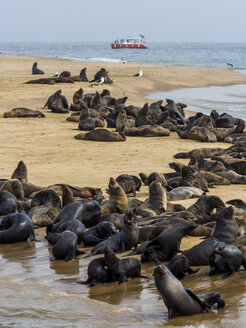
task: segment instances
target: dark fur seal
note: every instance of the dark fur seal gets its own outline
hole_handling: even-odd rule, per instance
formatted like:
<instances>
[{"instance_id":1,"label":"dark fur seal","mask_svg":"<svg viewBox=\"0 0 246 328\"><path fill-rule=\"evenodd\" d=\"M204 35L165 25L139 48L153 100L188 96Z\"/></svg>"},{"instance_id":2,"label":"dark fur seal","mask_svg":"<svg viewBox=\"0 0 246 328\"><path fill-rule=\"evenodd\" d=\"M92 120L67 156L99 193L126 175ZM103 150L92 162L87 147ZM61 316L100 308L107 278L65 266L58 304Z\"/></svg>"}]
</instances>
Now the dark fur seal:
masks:
<instances>
[{"instance_id":1,"label":"dark fur seal","mask_svg":"<svg viewBox=\"0 0 246 328\"><path fill-rule=\"evenodd\" d=\"M38 70L37 63L38 62L34 62L33 66L32 67L32 74L36 74L37 75L38 74L43 75L44 73L44 71L43 71L39 69Z\"/></svg>"},{"instance_id":2,"label":"dark fur seal","mask_svg":"<svg viewBox=\"0 0 246 328\"><path fill-rule=\"evenodd\" d=\"M0 191L0 216L6 215L18 211L18 203L16 198L12 193L5 191Z\"/></svg>"},{"instance_id":3,"label":"dark fur seal","mask_svg":"<svg viewBox=\"0 0 246 328\"><path fill-rule=\"evenodd\" d=\"M152 120L150 115L148 115L149 108L147 103L142 107L144 108L140 109L136 117L135 122L135 127L137 128L145 125L149 125L148 126L153 124Z\"/></svg>"},{"instance_id":4,"label":"dark fur seal","mask_svg":"<svg viewBox=\"0 0 246 328\"><path fill-rule=\"evenodd\" d=\"M192 274L197 272L201 269L193 270L190 266L188 260L184 254L180 254L182 255L174 255L169 262L168 261L167 267L177 279L181 280L185 277L185 273Z\"/></svg>"},{"instance_id":5,"label":"dark fur seal","mask_svg":"<svg viewBox=\"0 0 246 328\"><path fill-rule=\"evenodd\" d=\"M226 244L223 242L216 242L213 246L213 252L209 258L210 266L210 271L209 276L214 275L217 273L226 273L223 277L223 279L228 277L232 275L234 273L239 270L240 266L243 264L245 268L245 264L243 260L243 255L240 249L233 245Z\"/></svg>"},{"instance_id":6,"label":"dark fur seal","mask_svg":"<svg viewBox=\"0 0 246 328\"><path fill-rule=\"evenodd\" d=\"M4 118L17 117L26 118L31 117L33 118L35 117L42 118L46 116L41 112L38 110L33 110L26 108L14 108L10 111L6 112L3 114Z\"/></svg>"},{"instance_id":7,"label":"dark fur seal","mask_svg":"<svg viewBox=\"0 0 246 328\"><path fill-rule=\"evenodd\" d=\"M136 191L139 191L141 186L141 180L137 177L133 175L124 174L117 176L116 180L123 189L124 190L126 194L128 194L132 193L135 198L136 196Z\"/></svg>"},{"instance_id":8,"label":"dark fur seal","mask_svg":"<svg viewBox=\"0 0 246 328\"><path fill-rule=\"evenodd\" d=\"M74 95L73 96L73 104L80 104L83 98L84 93L82 88L78 89L80 90L75 91Z\"/></svg>"},{"instance_id":9,"label":"dark fur seal","mask_svg":"<svg viewBox=\"0 0 246 328\"><path fill-rule=\"evenodd\" d=\"M0 190L4 191L8 191L12 193L18 200L22 200L24 197L24 191L22 183L17 179L7 179L2 185L0 189Z\"/></svg>"},{"instance_id":10,"label":"dark fur seal","mask_svg":"<svg viewBox=\"0 0 246 328\"><path fill-rule=\"evenodd\" d=\"M28 182L27 175L27 168L24 162L21 159L18 164L16 168L12 174L11 177L11 179L17 179L21 182L23 183L24 182Z\"/></svg>"},{"instance_id":11,"label":"dark fur seal","mask_svg":"<svg viewBox=\"0 0 246 328\"><path fill-rule=\"evenodd\" d=\"M106 129L100 129L100 128L86 133L82 133L75 136L75 139L84 140L98 141L111 142L125 141L126 139L125 135L121 133L115 132L110 131Z\"/></svg>"},{"instance_id":12,"label":"dark fur seal","mask_svg":"<svg viewBox=\"0 0 246 328\"><path fill-rule=\"evenodd\" d=\"M143 125L145 126L125 128L125 132L126 136L133 136L138 137L136 136L143 137L158 137L169 136L170 134L170 130L165 128L161 126L155 125Z\"/></svg>"},{"instance_id":13,"label":"dark fur seal","mask_svg":"<svg viewBox=\"0 0 246 328\"><path fill-rule=\"evenodd\" d=\"M209 265L209 258L213 252L213 246L215 242L220 241L224 242L228 244L235 244L237 235L237 225L236 221L233 217L233 210L232 205L231 207L219 210L216 217L216 222L214 230L211 236L206 239L197 245L196 245L189 249L184 251L183 253L187 258L190 264L190 265L194 266Z\"/></svg>"},{"instance_id":14,"label":"dark fur seal","mask_svg":"<svg viewBox=\"0 0 246 328\"><path fill-rule=\"evenodd\" d=\"M0 243L14 243L28 240L29 239L30 241L35 240L34 230L33 228L33 224L31 220L26 214L22 213L12 213L3 217L3 218L0 224Z\"/></svg>"},{"instance_id":15,"label":"dark fur seal","mask_svg":"<svg viewBox=\"0 0 246 328\"><path fill-rule=\"evenodd\" d=\"M126 282L127 282L129 277L139 277L141 273L141 265L140 261L136 258L132 258L120 259L116 256L111 248L107 247L106 247L104 251L104 255L105 263L111 273L115 278L119 280L119 284Z\"/></svg>"},{"instance_id":16,"label":"dark fur seal","mask_svg":"<svg viewBox=\"0 0 246 328\"><path fill-rule=\"evenodd\" d=\"M105 260L104 257L100 257L102 258L97 258L92 260L89 264L87 270L88 277L86 281L77 281L77 283L85 284L89 284L90 287L93 287L101 283L109 282L113 281L112 275L111 273L106 266Z\"/></svg>"},{"instance_id":17,"label":"dark fur seal","mask_svg":"<svg viewBox=\"0 0 246 328\"><path fill-rule=\"evenodd\" d=\"M59 196L55 191L48 189L44 190L42 190L38 192L32 197L31 206L31 207L35 207L45 205L49 205L54 207L61 208L61 200Z\"/></svg>"},{"instance_id":18,"label":"dark fur seal","mask_svg":"<svg viewBox=\"0 0 246 328\"><path fill-rule=\"evenodd\" d=\"M166 99L167 105L166 109L168 112L170 116L177 119L177 118L181 120L182 124L185 124L186 123L186 119L184 117L180 112L177 107L174 101L170 99Z\"/></svg>"},{"instance_id":19,"label":"dark fur seal","mask_svg":"<svg viewBox=\"0 0 246 328\"><path fill-rule=\"evenodd\" d=\"M44 109L47 105L47 108L52 110L53 107L54 109L57 105L58 108L62 108L67 110L69 108L67 100L65 96L61 95L62 90L60 89L57 91L52 95L48 98L43 108Z\"/></svg>"},{"instance_id":20,"label":"dark fur seal","mask_svg":"<svg viewBox=\"0 0 246 328\"><path fill-rule=\"evenodd\" d=\"M55 259L65 259L66 262L73 260L76 256L77 255L84 254L84 253L78 250L77 247L77 237L73 232L69 231L66 231L62 232L58 240L52 249L52 253Z\"/></svg>"},{"instance_id":21,"label":"dark fur seal","mask_svg":"<svg viewBox=\"0 0 246 328\"><path fill-rule=\"evenodd\" d=\"M169 228L163 232L157 237L150 242L147 246L145 251L142 254L141 258L141 262L153 261L157 259L161 261L168 261L175 255L176 255L180 247L181 239L196 227L196 224L192 222L182 222L184 223L179 223Z\"/></svg>"},{"instance_id":22,"label":"dark fur seal","mask_svg":"<svg viewBox=\"0 0 246 328\"><path fill-rule=\"evenodd\" d=\"M186 209L195 215L198 219L196 223L200 224L204 224L215 220L215 216L212 213L214 209L225 208L225 205L223 201L217 196L211 196L203 195L198 198L198 199L193 205Z\"/></svg>"},{"instance_id":23,"label":"dark fur seal","mask_svg":"<svg viewBox=\"0 0 246 328\"><path fill-rule=\"evenodd\" d=\"M136 245L139 237L139 230L137 225L135 222L135 217L133 213L129 212L125 214L123 227L122 230L113 236L96 245L89 254L84 257L89 257L94 255L97 254L103 253L106 247L112 248L111 249L115 252L123 252L129 250L134 246Z\"/></svg>"},{"instance_id":24,"label":"dark fur seal","mask_svg":"<svg viewBox=\"0 0 246 328\"><path fill-rule=\"evenodd\" d=\"M173 318L177 316L183 316L190 315L207 311L213 308L211 307L217 302L217 308L223 308L225 305L225 303L218 292L204 295L200 296L195 294L190 290L184 288L182 284L170 271L166 266L161 266L157 260L156 262L156 267L154 270L154 276L155 282L157 289L161 295L166 306L168 310L168 317L169 319Z\"/></svg>"},{"instance_id":25,"label":"dark fur seal","mask_svg":"<svg viewBox=\"0 0 246 328\"><path fill-rule=\"evenodd\" d=\"M40 78L42 79L30 80L24 83L27 84L45 84L54 85L55 83L55 81L51 78Z\"/></svg>"},{"instance_id":26,"label":"dark fur seal","mask_svg":"<svg viewBox=\"0 0 246 328\"><path fill-rule=\"evenodd\" d=\"M87 231L86 231L84 235L83 242L85 246L94 246L113 235L117 233L117 230L114 224L110 222L104 221L102 221L98 223L98 224Z\"/></svg>"}]
</instances>

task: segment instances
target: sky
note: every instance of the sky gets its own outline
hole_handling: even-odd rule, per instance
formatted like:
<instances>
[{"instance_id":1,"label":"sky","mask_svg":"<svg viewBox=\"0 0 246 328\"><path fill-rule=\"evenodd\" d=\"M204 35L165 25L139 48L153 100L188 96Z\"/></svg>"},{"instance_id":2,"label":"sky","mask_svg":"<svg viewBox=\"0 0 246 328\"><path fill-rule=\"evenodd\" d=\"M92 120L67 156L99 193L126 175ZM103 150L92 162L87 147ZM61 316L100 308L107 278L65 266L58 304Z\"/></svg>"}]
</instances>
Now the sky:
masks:
<instances>
[{"instance_id":1,"label":"sky","mask_svg":"<svg viewBox=\"0 0 246 328\"><path fill-rule=\"evenodd\" d=\"M145 35L147 42L246 42L246 0L136 0L0 0L1 9L0 30L0 41L57 41L61 42L74 41L95 41L108 42L120 38L131 36Z\"/></svg>"}]
</instances>

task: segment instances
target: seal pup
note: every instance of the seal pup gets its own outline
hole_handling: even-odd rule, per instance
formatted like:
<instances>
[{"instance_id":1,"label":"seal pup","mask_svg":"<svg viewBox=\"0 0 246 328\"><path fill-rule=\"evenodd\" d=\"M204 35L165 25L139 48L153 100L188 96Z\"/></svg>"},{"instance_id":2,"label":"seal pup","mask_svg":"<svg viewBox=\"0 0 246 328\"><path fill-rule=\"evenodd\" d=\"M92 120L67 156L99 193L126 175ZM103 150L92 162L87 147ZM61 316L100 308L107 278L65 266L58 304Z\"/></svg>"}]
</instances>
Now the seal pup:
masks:
<instances>
[{"instance_id":1,"label":"seal pup","mask_svg":"<svg viewBox=\"0 0 246 328\"><path fill-rule=\"evenodd\" d=\"M225 303L218 292L204 295L200 298L199 295L194 294L191 290L184 288L182 284L171 272L166 266L161 266L160 262L155 260L156 267L154 270L154 276L155 284L157 289L161 295L166 306L168 310L168 317L169 319L173 318L177 316L183 316L201 313L213 308L211 307L217 302L217 308L223 308L225 305Z\"/></svg>"},{"instance_id":2,"label":"seal pup","mask_svg":"<svg viewBox=\"0 0 246 328\"><path fill-rule=\"evenodd\" d=\"M234 245L226 244L223 242L216 242L213 247L213 252L209 258L210 268L209 276L214 275L217 273L225 273L223 277L223 279L224 279L230 276L239 270L240 266L243 264L245 268L246 268L241 250L235 246Z\"/></svg>"},{"instance_id":3,"label":"seal pup","mask_svg":"<svg viewBox=\"0 0 246 328\"><path fill-rule=\"evenodd\" d=\"M107 247L104 250L104 255L105 263L107 267L113 276L118 280L119 280L119 284L126 282L127 282L129 277L140 277L141 271L141 265L140 261L136 258L129 258L119 259L114 253L111 248Z\"/></svg>"},{"instance_id":4,"label":"seal pup","mask_svg":"<svg viewBox=\"0 0 246 328\"><path fill-rule=\"evenodd\" d=\"M106 266L105 260L103 256L99 258L93 259L89 264L87 269L87 273L88 277L86 281L76 281L77 283L84 284L89 284L90 287L93 287L99 284L107 282L111 282L114 281L111 273Z\"/></svg>"},{"instance_id":5,"label":"seal pup","mask_svg":"<svg viewBox=\"0 0 246 328\"><path fill-rule=\"evenodd\" d=\"M65 259L66 262L73 260L76 256L77 255L84 254L84 252L78 250L77 247L77 237L73 232L69 231L66 231L62 232L58 240L52 249L52 253L55 259Z\"/></svg>"},{"instance_id":6,"label":"seal pup","mask_svg":"<svg viewBox=\"0 0 246 328\"><path fill-rule=\"evenodd\" d=\"M85 256L85 258L90 257L97 254L103 253L106 247L112 248L111 249L115 252L123 252L129 250L134 246L137 244L139 237L139 229L136 223L136 218L133 212L131 211L130 211L125 214L124 219L124 223L121 231L117 233L111 237L101 242L95 246L89 254Z\"/></svg>"},{"instance_id":7,"label":"seal pup","mask_svg":"<svg viewBox=\"0 0 246 328\"><path fill-rule=\"evenodd\" d=\"M167 267L177 279L181 280L185 277L185 273L192 274L193 274L199 271L200 269L193 270L190 266L188 260L184 254L180 254L182 255L174 255L171 259L166 265Z\"/></svg>"},{"instance_id":8,"label":"seal pup","mask_svg":"<svg viewBox=\"0 0 246 328\"><path fill-rule=\"evenodd\" d=\"M43 71L39 69L38 70L37 64L38 66L37 62L34 62L34 63L32 67L32 74L37 75L38 74L43 75L44 73L44 71Z\"/></svg>"}]
</instances>

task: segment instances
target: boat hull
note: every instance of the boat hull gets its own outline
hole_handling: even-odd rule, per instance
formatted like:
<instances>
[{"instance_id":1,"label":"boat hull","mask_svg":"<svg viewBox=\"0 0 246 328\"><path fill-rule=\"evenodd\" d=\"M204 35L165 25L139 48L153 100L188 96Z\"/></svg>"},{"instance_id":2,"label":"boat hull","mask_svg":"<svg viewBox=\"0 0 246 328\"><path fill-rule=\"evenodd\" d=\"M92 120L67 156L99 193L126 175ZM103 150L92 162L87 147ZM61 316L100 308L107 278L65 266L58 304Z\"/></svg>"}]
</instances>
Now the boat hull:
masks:
<instances>
[{"instance_id":1,"label":"boat hull","mask_svg":"<svg viewBox=\"0 0 246 328\"><path fill-rule=\"evenodd\" d=\"M144 44L133 44L127 43L129 44L121 43L112 43L111 46L112 49L126 49L124 48L133 49L145 49L148 47Z\"/></svg>"}]
</instances>

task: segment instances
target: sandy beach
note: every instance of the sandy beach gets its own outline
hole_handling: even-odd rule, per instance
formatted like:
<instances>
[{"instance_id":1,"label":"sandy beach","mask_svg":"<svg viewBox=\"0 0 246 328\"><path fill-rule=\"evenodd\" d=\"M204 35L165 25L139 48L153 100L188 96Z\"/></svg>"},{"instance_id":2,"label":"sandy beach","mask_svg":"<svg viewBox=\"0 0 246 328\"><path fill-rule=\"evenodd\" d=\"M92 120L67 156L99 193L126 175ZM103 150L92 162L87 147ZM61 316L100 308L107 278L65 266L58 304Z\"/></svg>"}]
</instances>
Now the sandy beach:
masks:
<instances>
[{"instance_id":1,"label":"sandy beach","mask_svg":"<svg viewBox=\"0 0 246 328\"><path fill-rule=\"evenodd\" d=\"M70 104L74 92L82 87L85 93L102 91L106 86L114 97L128 96L127 104L142 106L153 101L147 97L151 92L161 90L165 91L181 87L194 87L216 85L225 85L246 83L246 76L228 69L224 69L189 67L157 66L125 64L84 63L58 59L0 55L0 66L1 78L0 83L1 161L0 165L2 178L8 178L21 159L27 164L29 180L34 184L45 186L55 183L68 183L83 186L101 187L104 192L107 186L110 176L116 177L120 174L125 173L138 175L139 171L148 174L154 171L171 172L168 164L174 160L173 155L179 152L201 147L214 147L214 144L203 144L190 140L182 140L173 132L169 137L157 138L146 138L128 137L125 143L102 143L77 140L73 138L78 132L76 123L66 121L67 114L55 114L46 109L41 109L49 96L60 88ZM45 73L44 77L49 77L56 72L67 70L73 75L78 75L82 67L87 67L87 76L91 80L98 69L105 67L108 71L110 76L116 80L115 84L90 87L90 83L78 82L71 84L41 85L25 85L26 81L40 77L31 75L31 68L34 61L38 61L38 65ZM42 110L46 116L44 119L28 118L3 118L3 113L15 107L23 107ZM246 188L242 185L230 185L230 187L217 187L210 190L209 194L218 194L224 201L234 198L239 193L243 198L246 194ZM147 196L148 191L145 186L136 197L143 199ZM143 68L143 75L140 79L131 76ZM229 147L229 144L221 143L216 143L216 147ZM186 200L183 205L191 204L194 200Z\"/></svg>"}]
</instances>

